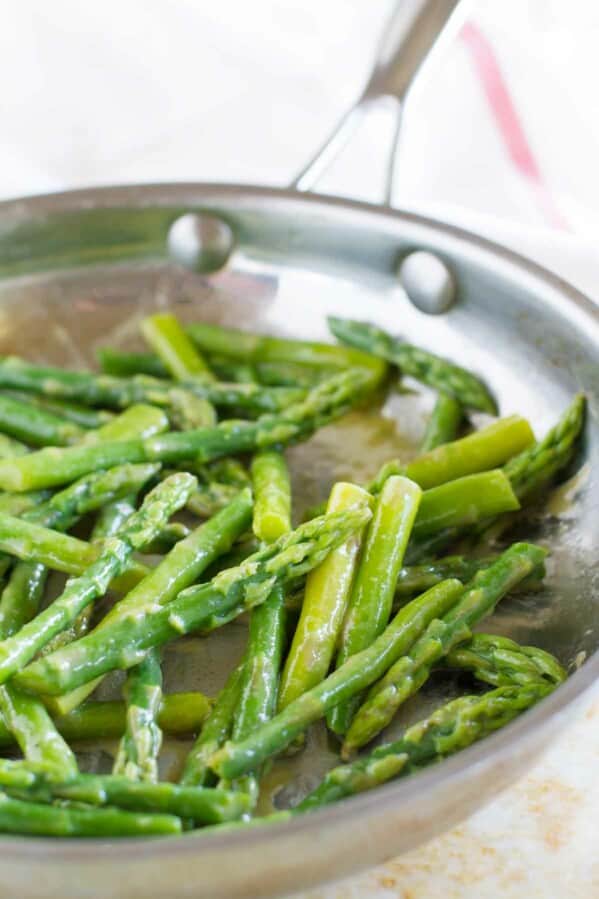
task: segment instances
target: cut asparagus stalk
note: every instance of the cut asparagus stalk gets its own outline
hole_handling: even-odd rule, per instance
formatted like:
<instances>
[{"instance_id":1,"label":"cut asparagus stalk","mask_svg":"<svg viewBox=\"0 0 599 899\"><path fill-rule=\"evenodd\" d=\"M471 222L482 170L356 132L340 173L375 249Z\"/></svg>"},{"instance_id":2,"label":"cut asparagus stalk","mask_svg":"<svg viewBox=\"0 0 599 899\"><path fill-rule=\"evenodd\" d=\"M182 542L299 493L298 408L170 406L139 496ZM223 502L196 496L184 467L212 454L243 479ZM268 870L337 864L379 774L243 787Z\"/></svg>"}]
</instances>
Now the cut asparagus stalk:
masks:
<instances>
[{"instance_id":1,"label":"cut asparagus stalk","mask_svg":"<svg viewBox=\"0 0 599 899\"><path fill-rule=\"evenodd\" d=\"M387 626L391 612L397 578L421 502L422 492L416 484L400 476L395 476L388 479L378 498L371 523L366 534L362 556L357 572L341 633L336 665L340 667L353 655L370 646ZM359 703L359 693L336 705L327 716L328 726L339 735L345 732Z\"/></svg>"},{"instance_id":2,"label":"cut asparagus stalk","mask_svg":"<svg viewBox=\"0 0 599 899\"><path fill-rule=\"evenodd\" d=\"M472 628L495 609L496 605L511 589L543 564L546 552L535 544L516 543L504 552L489 568L479 572L460 600L442 619L430 622L427 629L408 651L391 666L381 681L374 686L355 716L347 733L343 748L345 757L369 742L389 724L401 704L418 690L428 678L433 666L457 645L470 637Z\"/></svg>"},{"instance_id":3,"label":"cut asparagus stalk","mask_svg":"<svg viewBox=\"0 0 599 899\"><path fill-rule=\"evenodd\" d=\"M430 622L442 615L456 603L464 588L460 581L448 580L437 585L401 609L380 636L366 649L352 656L339 668L318 685L300 696L268 722L244 740L237 743L229 742L214 754L210 765L221 777L232 778L238 777L287 747L315 721L325 716L329 709L362 691L380 678L385 671L418 639Z\"/></svg>"},{"instance_id":4,"label":"cut asparagus stalk","mask_svg":"<svg viewBox=\"0 0 599 899\"><path fill-rule=\"evenodd\" d=\"M324 562L308 574L299 618L282 674L279 698L279 709L283 708L300 695L324 679L330 668L350 594L363 536L361 532L356 532L343 544L331 553ZM333 486L327 507L327 515L358 505L369 506L371 499L369 494L361 488L349 483L340 482Z\"/></svg>"},{"instance_id":5,"label":"cut asparagus stalk","mask_svg":"<svg viewBox=\"0 0 599 899\"><path fill-rule=\"evenodd\" d=\"M241 421L227 420L212 428L205 428L141 440L129 440L90 446L44 449L20 458L0 461L0 488L13 492L22 492L71 482L85 474L124 463L155 462L177 462L192 458L205 462L232 454L275 446L281 446L306 438L318 428L342 415L363 398L365 394L375 386L371 374L355 369L336 375L319 385L300 403L288 407L284 412L263 416L256 421Z\"/></svg>"},{"instance_id":6,"label":"cut asparagus stalk","mask_svg":"<svg viewBox=\"0 0 599 899\"><path fill-rule=\"evenodd\" d=\"M17 679L22 686L35 692L53 695L64 693L115 668L128 668L138 663L148 649L195 630L207 630L221 626L247 610L263 603L276 586L284 586L302 576L318 564L353 532L363 526L370 516L369 509L354 509L309 522L255 553L238 567L221 572L210 583L186 589L176 599L164 606L149 605L142 617L136 608L88 634L80 640L36 662L20 672Z\"/></svg>"},{"instance_id":7,"label":"cut asparagus stalk","mask_svg":"<svg viewBox=\"0 0 599 899\"><path fill-rule=\"evenodd\" d=\"M4 682L32 658L53 637L71 623L83 609L106 591L112 579L124 571L133 552L140 549L151 540L172 514L184 504L197 483L193 476L181 473L173 476L160 484L149 493L140 509L124 525L118 535L105 541L98 557L80 577L69 581L60 597L16 634L0 642L0 683Z\"/></svg>"},{"instance_id":8,"label":"cut asparagus stalk","mask_svg":"<svg viewBox=\"0 0 599 899\"><path fill-rule=\"evenodd\" d=\"M376 326L368 323L333 317L328 317L329 330L344 343L384 359L398 366L403 373L451 395L465 408L477 409L492 414L497 414L497 407L494 399L483 382L470 372L434 354L395 338Z\"/></svg>"}]
</instances>

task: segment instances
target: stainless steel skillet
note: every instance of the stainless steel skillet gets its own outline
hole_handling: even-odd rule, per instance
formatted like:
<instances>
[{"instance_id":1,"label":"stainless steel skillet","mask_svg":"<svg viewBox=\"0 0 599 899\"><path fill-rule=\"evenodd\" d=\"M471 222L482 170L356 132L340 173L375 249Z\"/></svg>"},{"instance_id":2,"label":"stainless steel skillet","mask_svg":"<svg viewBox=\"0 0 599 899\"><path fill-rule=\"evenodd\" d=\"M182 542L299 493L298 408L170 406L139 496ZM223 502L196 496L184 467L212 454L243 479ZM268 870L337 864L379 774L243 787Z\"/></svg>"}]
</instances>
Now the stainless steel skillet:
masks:
<instances>
[{"instance_id":1,"label":"stainless steel skillet","mask_svg":"<svg viewBox=\"0 0 599 899\"><path fill-rule=\"evenodd\" d=\"M429 771L286 824L231 833L196 834L165 841L58 841L5 838L0 839L0 892L35 897L263 897L286 893L372 865L417 845L467 815L519 775L558 730L567 712L599 673L599 585L594 571L599 541L598 431L596 417L599 400L599 314L589 300L539 267L456 228L397 211L297 192L230 186L184 184L83 191L6 203L0 206L0 350L70 365L91 362L96 345L110 343L134 347L137 319L152 308L172 305L184 319L202 318L257 330L324 339L327 312L369 318L483 373L496 391L502 411L528 414L539 433L552 423L574 392L583 388L589 397L590 412L582 473L550 505L552 514L538 522L539 536L553 548L549 586L543 594L506 600L493 620L493 629L550 649L577 672L552 696L500 733ZM338 474L368 475L381 459L405 450L418 438L424 410L411 396L402 396L363 430L353 418L291 453L298 495L308 502ZM418 60L454 3L404 3L404 26L395 35L394 53L402 46L403 75L390 82L394 54L378 65L367 104L391 89L401 98ZM167 689L211 688L239 650L244 631L232 628L207 641L189 641L167 655ZM449 266L457 286L457 302L443 315L429 316L416 309L396 277L397 263L415 250L425 249ZM181 235L191 238L188 258L194 258L192 221L207 240L198 262L214 269L223 246L213 239L231 234L235 245L226 266L208 276L174 264L167 249L182 255ZM330 760L320 736L300 777L316 776ZM418 700L425 704L439 701L434 688ZM230 232L214 229L214 221L227 223ZM199 217L173 226L187 213ZM305 187L314 166L299 183ZM421 705L405 710L416 716Z\"/></svg>"}]
</instances>

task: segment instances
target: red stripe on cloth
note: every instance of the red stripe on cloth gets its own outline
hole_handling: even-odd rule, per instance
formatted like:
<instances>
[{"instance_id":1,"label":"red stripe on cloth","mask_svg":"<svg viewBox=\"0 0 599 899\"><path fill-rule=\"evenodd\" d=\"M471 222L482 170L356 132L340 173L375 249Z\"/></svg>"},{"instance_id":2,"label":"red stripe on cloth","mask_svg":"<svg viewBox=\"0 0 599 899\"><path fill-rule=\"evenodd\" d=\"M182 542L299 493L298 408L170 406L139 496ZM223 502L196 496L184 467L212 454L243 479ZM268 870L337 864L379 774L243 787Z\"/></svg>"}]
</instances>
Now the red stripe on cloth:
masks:
<instances>
[{"instance_id":1,"label":"red stripe on cloth","mask_svg":"<svg viewBox=\"0 0 599 899\"><path fill-rule=\"evenodd\" d=\"M508 88L492 46L477 26L472 22L466 22L460 32L460 38L469 50L473 64L479 77L497 126L513 164L528 181L533 189L538 207L553 227L565 230L570 230L547 187L526 135L518 113L510 95Z\"/></svg>"}]
</instances>

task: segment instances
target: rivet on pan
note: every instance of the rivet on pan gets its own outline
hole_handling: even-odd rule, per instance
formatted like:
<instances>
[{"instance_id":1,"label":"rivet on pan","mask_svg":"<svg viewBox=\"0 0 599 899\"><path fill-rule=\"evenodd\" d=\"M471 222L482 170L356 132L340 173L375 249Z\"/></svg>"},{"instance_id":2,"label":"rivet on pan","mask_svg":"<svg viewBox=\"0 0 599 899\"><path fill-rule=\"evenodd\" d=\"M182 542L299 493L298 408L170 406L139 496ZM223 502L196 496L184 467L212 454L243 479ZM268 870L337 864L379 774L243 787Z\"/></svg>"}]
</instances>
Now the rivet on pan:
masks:
<instances>
[{"instance_id":1,"label":"rivet on pan","mask_svg":"<svg viewBox=\"0 0 599 899\"><path fill-rule=\"evenodd\" d=\"M454 277L450 269L439 257L428 251L416 251L411 253L402 260L398 268L398 276L401 283L413 304L424 313L431 314L440 314L447 311L453 304L456 298L456 285Z\"/></svg>"},{"instance_id":2,"label":"rivet on pan","mask_svg":"<svg viewBox=\"0 0 599 899\"><path fill-rule=\"evenodd\" d=\"M224 222L209 214L203 213L189 213L183 215L174 221L169 230L167 240L168 252L173 261L191 270L204 273L217 271L225 265L234 246L234 238L231 228Z\"/></svg>"}]
</instances>

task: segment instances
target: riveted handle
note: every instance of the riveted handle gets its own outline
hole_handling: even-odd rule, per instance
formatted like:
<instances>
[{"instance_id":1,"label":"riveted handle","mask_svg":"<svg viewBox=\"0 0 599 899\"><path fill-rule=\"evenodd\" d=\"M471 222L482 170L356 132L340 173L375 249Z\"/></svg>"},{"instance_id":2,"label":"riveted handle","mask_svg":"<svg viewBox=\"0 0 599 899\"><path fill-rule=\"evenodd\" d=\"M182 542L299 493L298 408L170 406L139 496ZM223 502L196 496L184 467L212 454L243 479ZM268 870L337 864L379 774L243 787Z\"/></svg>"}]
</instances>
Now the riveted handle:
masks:
<instances>
[{"instance_id":1,"label":"riveted handle","mask_svg":"<svg viewBox=\"0 0 599 899\"><path fill-rule=\"evenodd\" d=\"M313 189L357 130L368 118L374 110L385 110L390 120L386 142L387 146L382 148L382 163L385 169L383 190L385 203L389 203L392 191L394 161L404 100L423 61L438 51L439 37L461 0L400 0L384 28L377 49L369 80L357 101L344 115L315 155L289 186L301 191Z\"/></svg>"}]
</instances>

